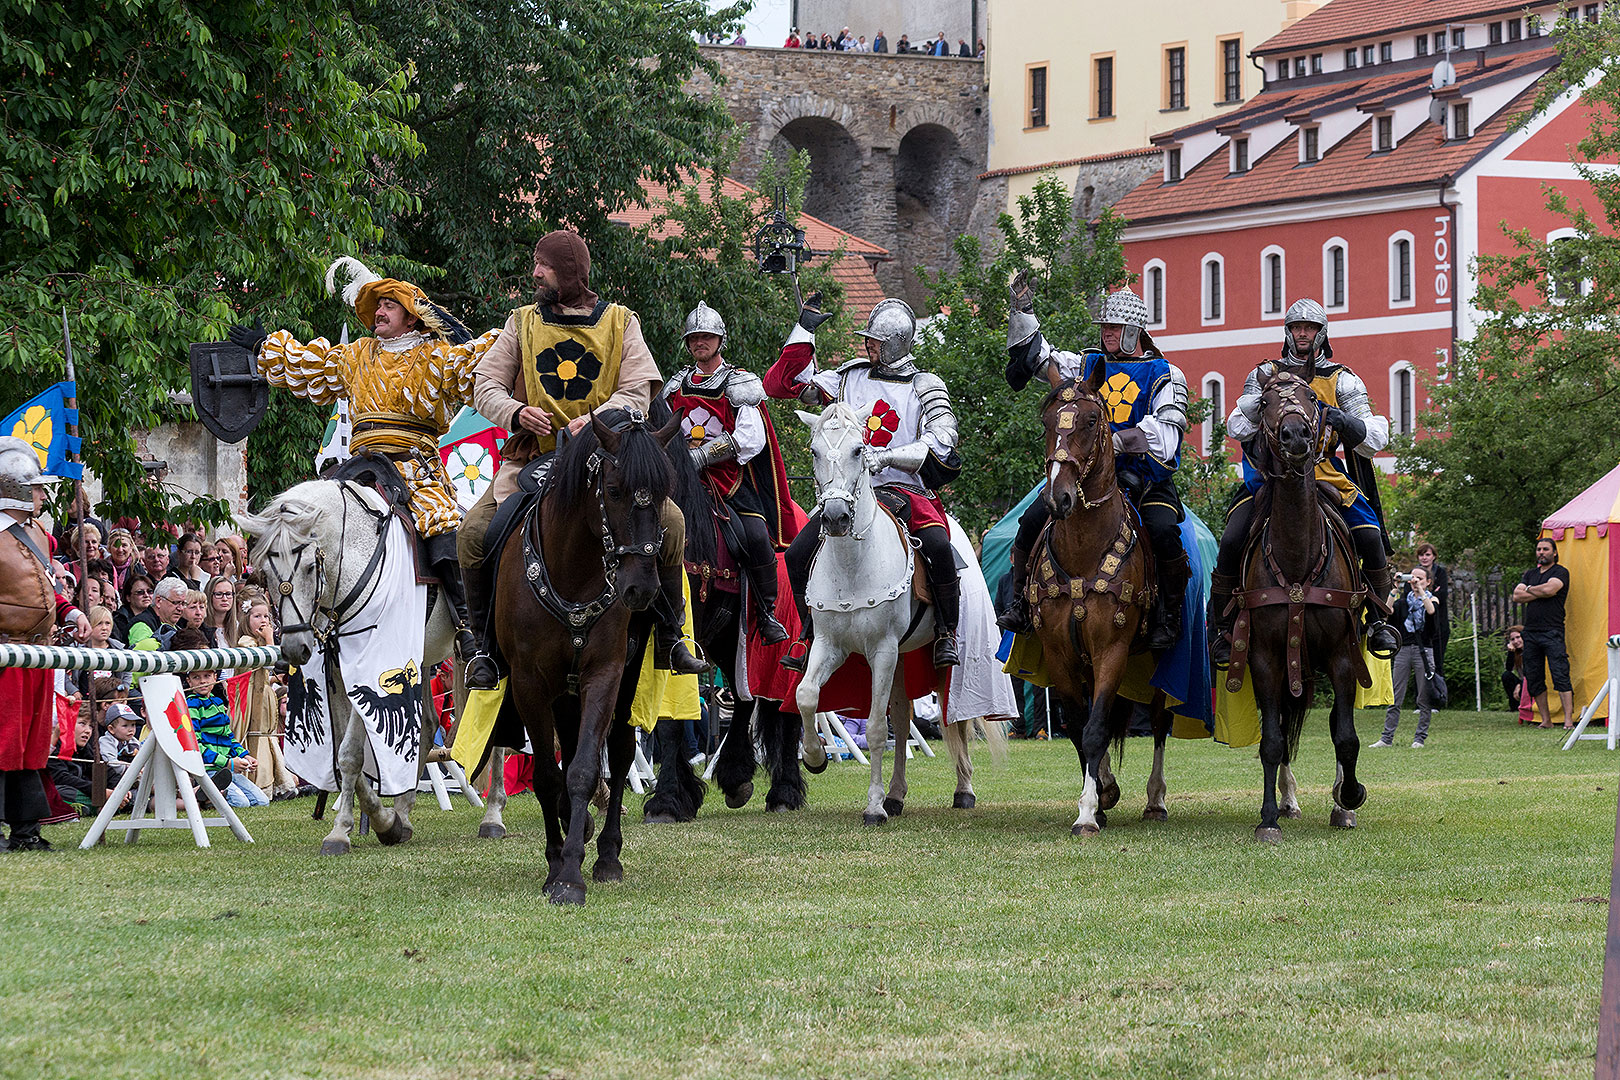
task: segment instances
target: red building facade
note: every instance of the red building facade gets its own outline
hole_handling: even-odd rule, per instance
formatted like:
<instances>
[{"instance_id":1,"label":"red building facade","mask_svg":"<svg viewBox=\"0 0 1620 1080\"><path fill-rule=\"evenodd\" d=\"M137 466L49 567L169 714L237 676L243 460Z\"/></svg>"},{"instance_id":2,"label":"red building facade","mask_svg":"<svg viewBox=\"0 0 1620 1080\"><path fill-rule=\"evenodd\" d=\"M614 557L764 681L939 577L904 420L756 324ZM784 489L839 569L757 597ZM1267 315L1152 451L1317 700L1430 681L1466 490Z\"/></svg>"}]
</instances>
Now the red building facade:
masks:
<instances>
[{"instance_id":1,"label":"red building facade","mask_svg":"<svg viewBox=\"0 0 1620 1080\"><path fill-rule=\"evenodd\" d=\"M1138 276L1157 342L1222 416L1230 411L1249 370L1281 349L1284 312L1299 297L1317 298L1328 309L1335 359L1348 364L1367 385L1375 410L1389 416L1394 433L1417 433L1427 382L1443 377L1457 341L1467 339L1479 321L1471 266L1475 256L1513 250L1505 229L1527 229L1537 238L1556 239L1568 223L1545 209L1548 184L1595 210L1598 206L1571 163L1574 145L1586 132L1587 116L1571 90L1543 115L1516 131L1513 122L1531 110L1541 78L1557 63L1548 35L1559 18L1596 18L1599 6L1511 5L1495 0L1335 0L1257 48L1251 56L1267 70L1267 88L1237 112L1159 135L1163 172L1132 191L1114 208L1130 222L1123 236L1127 265ZM1208 424L1188 437L1202 449L1208 444Z\"/></svg>"}]
</instances>

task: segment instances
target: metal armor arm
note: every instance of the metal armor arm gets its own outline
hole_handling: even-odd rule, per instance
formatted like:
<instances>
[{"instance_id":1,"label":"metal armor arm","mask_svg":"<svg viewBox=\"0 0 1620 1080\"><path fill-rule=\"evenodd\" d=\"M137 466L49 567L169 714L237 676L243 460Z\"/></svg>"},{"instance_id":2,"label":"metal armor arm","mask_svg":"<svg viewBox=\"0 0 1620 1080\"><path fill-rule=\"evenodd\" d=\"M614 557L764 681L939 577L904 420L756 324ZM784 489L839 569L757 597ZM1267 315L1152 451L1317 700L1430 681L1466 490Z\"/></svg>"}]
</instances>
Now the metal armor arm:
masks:
<instances>
[{"instance_id":1,"label":"metal armor arm","mask_svg":"<svg viewBox=\"0 0 1620 1080\"><path fill-rule=\"evenodd\" d=\"M1242 392L1227 421L1228 433L1239 442L1247 442L1258 432L1261 407L1259 376L1263 368L1269 370L1270 364L1262 364L1251 370L1245 380Z\"/></svg>"},{"instance_id":2,"label":"metal armor arm","mask_svg":"<svg viewBox=\"0 0 1620 1080\"><path fill-rule=\"evenodd\" d=\"M731 433L727 432L705 442L700 446L692 448L690 452L694 466L701 469L731 460L738 456L736 441Z\"/></svg>"},{"instance_id":3,"label":"metal armor arm","mask_svg":"<svg viewBox=\"0 0 1620 1080\"><path fill-rule=\"evenodd\" d=\"M959 445L958 422L944 382L935 374L921 373L914 378L913 385L921 407L922 438L906 444L880 449L869 448L865 455L869 469L874 472L886 467L893 467L914 474L921 470L931 452L943 459Z\"/></svg>"},{"instance_id":4,"label":"metal armor arm","mask_svg":"<svg viewBox=\"0 0 1620 1080\"><path fill-rule=\"evenodd\" d=\"M1366 388L1362 380L1347 368L1341 366L1336 382L1335 389L1338 405L1347 420L1343 428L1337 428L1346 447L1367 458L1371 458L1388 446L1390 435L1390 426L1387 418L1374 414ZM1354 433L1359 425L1361 438L1354 441Z\"/></svg>"},{"instance_id":5,"label":"metal armor arm","mask_svg":"<svg viewBox=\"0 0 1620 1080\"><path fill-rule=\"evenodd\" d=\"M767 447L767 436L762 407L766 394L762 380L754 373L734 368L727 377L726 398L735 410L735 421L732 433L736 460L741 464L746 464Z\"/></svg>"}]
</instances>

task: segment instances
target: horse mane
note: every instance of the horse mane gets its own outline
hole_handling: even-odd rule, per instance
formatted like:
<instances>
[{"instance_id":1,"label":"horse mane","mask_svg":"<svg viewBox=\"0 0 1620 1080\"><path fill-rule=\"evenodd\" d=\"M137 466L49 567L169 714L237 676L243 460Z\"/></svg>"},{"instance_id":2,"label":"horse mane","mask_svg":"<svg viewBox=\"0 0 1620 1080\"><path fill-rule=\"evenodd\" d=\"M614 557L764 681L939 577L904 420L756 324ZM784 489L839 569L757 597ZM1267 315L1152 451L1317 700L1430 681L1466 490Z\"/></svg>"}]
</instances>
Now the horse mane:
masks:
<instances>
[{"instance_id":1,"label":"horse mane","mask_svg":"<svg viewBox=\"0 0 1620 1080\"><path fill-rule=\"evenodd\" d=\"M836 419L843 425L859 429L862 425L862 417L850 406L846 402L838 401L827 405L820 414L821 419L818 427L818 431L825 427L829 419Z\"/></svg>"},{"instance_id":2,"label":"horse mane","mask_svg":"<svg viewBox=\"0 0 1620 1080\"><path fill-rule=\"evenodd\" d=\"M607 426L621 432L619 452L614 455L621 484L628 489L650 491L656 505L670 496L673 482L670 459L647 426L630 424L627 410L616 408L600 411L596 416ZM557 455L554 471L557 481L553 490L563 512L590 510L594 521L595 507L594 480L587 466L590 457L600 446L593 424L586 424L577 435L568 438Z\"/></svg>"},{"instance_id":3,"label":"horse mane","mask_svg":"<svg viewBox=\"0 0 1620 1080\"><path fill-rule=\"evenodd\" d=\"M266 552L284 542L289 546L315 542L315 526L326 510L290 491L271 501L260 514L244 514L238 518L238 523L245 533L256 538L250 550L250 561L256 565L262 565Z\"/></svg>"},{"instance_id":4,"label":"horse mane","mask_svg":"<svg viewBox=\"0 0 1620 1080\"><path fill-rule=\"evenodd\" d=\"M688 525L686 533L686 555L694 564L713 565L718 556L715 531L710 525L714 510L714 500L692 461L687 440L677 435L666 448L672 476L671 498L681 510ZM659 397L653 401L648 414L648 427L660 430L675 417L666 399Z\"/></svg>"}]
</instances>

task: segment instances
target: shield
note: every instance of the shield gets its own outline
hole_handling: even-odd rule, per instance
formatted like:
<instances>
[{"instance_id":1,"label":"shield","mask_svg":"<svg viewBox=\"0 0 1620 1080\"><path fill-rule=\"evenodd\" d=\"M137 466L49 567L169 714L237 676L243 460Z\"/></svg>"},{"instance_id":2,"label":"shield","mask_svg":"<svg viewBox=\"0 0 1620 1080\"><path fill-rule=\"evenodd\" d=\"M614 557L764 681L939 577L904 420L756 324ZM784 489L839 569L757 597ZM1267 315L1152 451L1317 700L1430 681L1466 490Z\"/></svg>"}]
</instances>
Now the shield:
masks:
<instances>
[{"instance_id":1,"label":"shield","mask_svg":"<svg viewBox=\"0 0 1620 1080\"><path fill-rule=\"evenodd\" d=\"M229 342L192 343L189 353L193 402L205 428L223 442L236 443L246 438L262 419L268 407L268 382L257 370L254 356L247 349Z\"/></svg>"}]
</instances>

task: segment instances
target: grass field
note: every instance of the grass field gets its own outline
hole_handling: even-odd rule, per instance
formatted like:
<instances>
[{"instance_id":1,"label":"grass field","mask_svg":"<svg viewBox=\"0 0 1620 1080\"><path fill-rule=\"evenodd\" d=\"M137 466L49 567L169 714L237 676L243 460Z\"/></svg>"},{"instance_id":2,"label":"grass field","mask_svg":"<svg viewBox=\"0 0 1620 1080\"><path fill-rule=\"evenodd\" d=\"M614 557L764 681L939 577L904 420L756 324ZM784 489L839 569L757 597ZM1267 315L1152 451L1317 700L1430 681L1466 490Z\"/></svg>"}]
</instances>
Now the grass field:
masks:
<instances>
[{"instance_id":1,"label":"grass field","mask_svg":"<svg viewBox=\"0 0 1620 1080\"><path fill-rule=\"evenodd\" d=\"M1594 742L1562 754L1556 733L1520 728L1505 714L1438 715L1426 750L1397 749L1362 752L1369 798L1352 833L1326 826L1332 756L1323 716L1313 715L1297 761L1305 820L1286 823L1282 846L1255 844L1260 771L1254 751L1176 741L1167 756L1170 822L1139 821L1150 745L1132 740L1119 773L1125 796L1100 839L1070 838L1079 775L1069 744L1016 743L1004 768L980 757L975 812L948 810L952 780L945 758L915 764L906 814L878 831L859 825L867 771L846 763L811 781L811 808L791 817L727 810L715 795L692 826L627 826L624 884L592 887L585 909L553 909L542 899L543 829L532 797L513 800L507 841L475 841L476 812L419 803L414 840L389 850L367 837L348 858L321 859L309 799L243 814L258 843L247 847L216 829L212 851L195 850L187 832L147 833L138 846L0 856L0 1077L898 1077L1572 1077L1592 1074L1605 919L1618 762ZM1377 737L1378 715L1360 712L1364 746ZM47 830L63 848L76 843L82 827Z\"/></svg>"}]
</instances>

